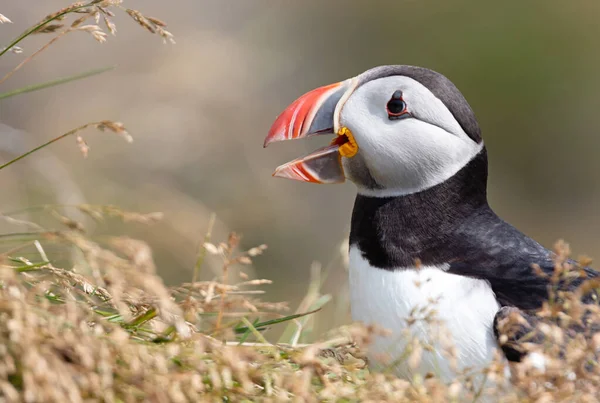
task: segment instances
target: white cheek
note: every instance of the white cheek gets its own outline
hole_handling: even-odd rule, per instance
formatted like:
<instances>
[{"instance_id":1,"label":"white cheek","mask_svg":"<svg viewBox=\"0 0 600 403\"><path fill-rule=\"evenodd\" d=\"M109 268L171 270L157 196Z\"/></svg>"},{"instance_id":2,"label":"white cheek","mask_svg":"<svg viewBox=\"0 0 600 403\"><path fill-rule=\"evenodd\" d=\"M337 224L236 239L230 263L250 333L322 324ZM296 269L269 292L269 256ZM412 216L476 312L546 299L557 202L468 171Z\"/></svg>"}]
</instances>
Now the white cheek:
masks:
<instances>
[{"instance_id":1,"label":"white cheek","mask_svg":"<svg viewBox=\"0 0 600 403\"><path fill-rule=\"evenodd\" d=\"M359 147L362 166L356 169L368 169L368 176L374 179L380 189L367 188L370 184L356 183L360 194L376 196L392 196L415 193L444 182L456 173L483 149L483 143L477 143L468 137L447 107L425 87L411 78L400 76L394 76L375 80L358 87L347 100L340 111L340 124L347 127L352 131ZM397 90L403 91L405 100L414 117L401 120L389 120L385 107L391 94ZM352 166L352 158L344 161L345 166Z\"/></svg>"},{"instance_id":2,"label":"white cheek","mask_svg":"<svg viewBox=\"0 0 600 403\"><path fill-rule=\"evenodd\" d=\"M451 177L481 151L483 144L478 144L469 139L453 135L438 127L415 119L383 122L380 116L363 115L361 119L347 123L350 130L354 133L364 160L372 176L384 189L373 190L361 188L359 183L359 193L380 196L389 196L414 193L436 185Z\"/></svg>"}]
</instances>

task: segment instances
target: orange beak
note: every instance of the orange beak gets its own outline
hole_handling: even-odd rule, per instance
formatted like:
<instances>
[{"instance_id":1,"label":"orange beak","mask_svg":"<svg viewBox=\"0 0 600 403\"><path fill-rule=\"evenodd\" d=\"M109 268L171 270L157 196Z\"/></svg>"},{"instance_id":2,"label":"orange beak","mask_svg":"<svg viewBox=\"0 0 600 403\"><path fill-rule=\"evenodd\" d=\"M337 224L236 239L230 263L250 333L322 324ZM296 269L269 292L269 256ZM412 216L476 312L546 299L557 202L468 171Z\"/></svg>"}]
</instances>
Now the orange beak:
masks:
<instances>
[{"instance_id":1,"label":"orange beak","mask_svg":"<svg viewBox=\"0 0 600 403\"><path fill-rule=\"evenodd\" d=\"M354 79L350 79L345 81L318 88L303 95L295 101L279 115L270 130L264 142L265 147L273 142L310 137L314 135L335 134L337 106L353 88ZM320 149L306 156L287 163L277 168L273 176L288 178L306 182L327 184L344 182L345 178L341 162L342 156L349 156L344 152L351 140L356 148L356 144L347 128L343 128L336 139L328 146Z\"/></svg>"}]
</instances>

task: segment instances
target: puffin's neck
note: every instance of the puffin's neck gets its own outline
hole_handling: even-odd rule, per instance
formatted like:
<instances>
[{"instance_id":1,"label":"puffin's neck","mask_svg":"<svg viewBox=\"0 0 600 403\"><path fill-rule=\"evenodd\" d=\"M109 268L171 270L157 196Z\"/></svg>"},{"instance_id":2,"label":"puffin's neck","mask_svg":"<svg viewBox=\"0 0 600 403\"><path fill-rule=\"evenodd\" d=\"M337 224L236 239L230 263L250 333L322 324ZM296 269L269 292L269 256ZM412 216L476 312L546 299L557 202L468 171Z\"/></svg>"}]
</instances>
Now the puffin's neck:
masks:
<instances>
[{"instance_id":1,"label":"puffin's neck","mask_svg":"<svg viewBox=\"0 0 600 403\"><path fill-rule=\"evenodd\" d=\"M487 182L487 155L485 146L480 153L450 179L433 187L417 193L395 197L381 198L357 195L352 216L350 245L357 247L372 266L387 269L391 269L414 266L417 259L424 265L446 264L452 255L449 244L458 229L473 215L489 209L486 192Z\"/></svg>"}]
</instances>

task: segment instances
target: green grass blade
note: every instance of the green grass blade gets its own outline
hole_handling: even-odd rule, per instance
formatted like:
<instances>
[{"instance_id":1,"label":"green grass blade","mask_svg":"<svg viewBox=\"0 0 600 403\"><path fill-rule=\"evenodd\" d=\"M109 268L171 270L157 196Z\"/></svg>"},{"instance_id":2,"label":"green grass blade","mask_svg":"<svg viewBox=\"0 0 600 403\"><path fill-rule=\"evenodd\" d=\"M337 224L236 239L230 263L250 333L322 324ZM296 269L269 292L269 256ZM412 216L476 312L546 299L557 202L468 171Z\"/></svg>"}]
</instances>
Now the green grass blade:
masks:
<instances>
[{"instance_id":1,"label":"green grass blade","mask_svg":"<svg viewBox=\"0 0 600 403\"><path fill-rule=\"evenodd\" d=\"M244 328L248 330L246 330L239 339L238 345L239 344L240 345L244 343L251 334L251 330L246 327ZM235 333L238 334L243 331L241 328L237 327L235 329ZM255 326L259 323L259 319L258 318L253 321L252 325ZM240 329L240 332L238 332L238 329Z\"/></svg>"},{"instance_id":2,"label":"green grass blade","mask_svg":"<svg viewBox=\"0 0 600 403\"><path fill-rule=\"evenodd\" d=\"M251 333L249 329L239 338L239 340L238 345L242 345L247 339L250 335Z\"/></svg>"},{"instance_id":3,"label":"green grass blade","mask_svg":"<svg viewBox=\"0 0 600 403\"><path fill-rule=\"evenodd\" d=\"M116 66L108 66L87 71L73 75L61 78L16 89L8 92L0 93L0 100L25 93L32 92L40 90L82 79L101 74L108 71L115 69Z\"/></svg>"},{"instance_id":4,"label":"green grass blade","mask_svg":"<svg viewBox=\"0 0 600 403\"><path fill-rule=\"evenodd\" d=\"M54 138L39 146L38 146L31 150L19 156L0 166L0 170L1 170L42 149L50 145L89 127L96 126L102 122L91 122L71 130L59 136Z\"/></svg>"},{"instance_id":5,"label":"green grass blade","mask_svg":"<svg viewBox=\"0 0 600 403\"><path fill-rule=\"evenodd\" d=\"M293 330L293 334L289 344L295 344L295 340L297 341L302 335L305 330L305 326L309 318L305 318L299 321L300 327L296 326L296 329L293 329L294 323L290 323L284 332L282 338L286 335L288 331ZM316 312L322 309L332 298L330 294L322 295L318 298L309 306L310 312ZM301 316L306 316L305 314Z\"/></svg>"},{"instance_id":6,"label":"green grass blade","mask_svg":"<svg viewBox=\"0 0 600 403\"><path fill-rule=\"evenodd\" d=\"M149 309L149 310L135 318L125 326L128 327L138 327L142 325L152 319L156 317L158 314L157 310L153 308Z\"/></svg>"},{"instance_id":7,"label":"green grass blade","mask_svg":"<svg viewBox=\"0 0 600 403\"><path fill-rule=\"evenodd\" d=\"M264 328L264 327L273 325L293 320L302 317L318 312L322 308L320 307L318 308L307 312L296 314L291 315L284 317L266 321L257 323L258 324L253 325L254 329ZM234 329L237 334L243 334L250 330L247 326Z\"/></svg>"},{"instance_id":8,"label":"green grass blade","mask_svg":"<svg viewBox=\"0 0 600 403\"><path fill-rule=\"evenodd\" d=\"M116 312L99 309L93 309L94 312L99 315L103 317L107 317L114 316Z\"/></svg>"},{"instance_id":9,"label":"green grass blade","mask_svg":"<svg viewBox=\"0 0 600 403\"><path fill-rule=\"evenodd\" d=\"M270 344L268 342L263 336L252 324L246 317L243 317L242 320L246 326L259 342L266 344Z\"/></svg>"},{"instance_id":10,"label":"green grass blade","mask_svg":"<svg viewBox=\"0 0 600 403\"><path fill-rule=\"evenodd\" d=\"M52 262L40 262L42 263L38 263L29 265L25 265L17 267L13 267L13 271L14 270L20 273L25 272L41 270L40 268L47 265L51 263Z\"/></svg>"}]
</instances>

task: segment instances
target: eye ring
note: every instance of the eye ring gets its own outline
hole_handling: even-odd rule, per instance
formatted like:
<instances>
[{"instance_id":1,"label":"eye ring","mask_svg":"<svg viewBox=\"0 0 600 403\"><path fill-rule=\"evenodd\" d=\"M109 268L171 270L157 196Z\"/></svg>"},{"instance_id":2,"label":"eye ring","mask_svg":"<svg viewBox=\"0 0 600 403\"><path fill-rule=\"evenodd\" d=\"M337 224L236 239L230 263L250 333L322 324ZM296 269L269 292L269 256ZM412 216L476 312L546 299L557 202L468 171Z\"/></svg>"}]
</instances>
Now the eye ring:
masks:
<instances>
[{"instance_id":1,"label":"eye ring","mask_svg":"<svg viewBox=\"0 0 600 403\"><path fill-rule=\"evenodd\" d=\"M386 106L386 110L388 114L388 118L391 120L396 120L405 118L410 116L410 113L408 112L406 103L403 98L403 94L401 90L396 90L393 94Z\"/></svg>"}]
</instances>

